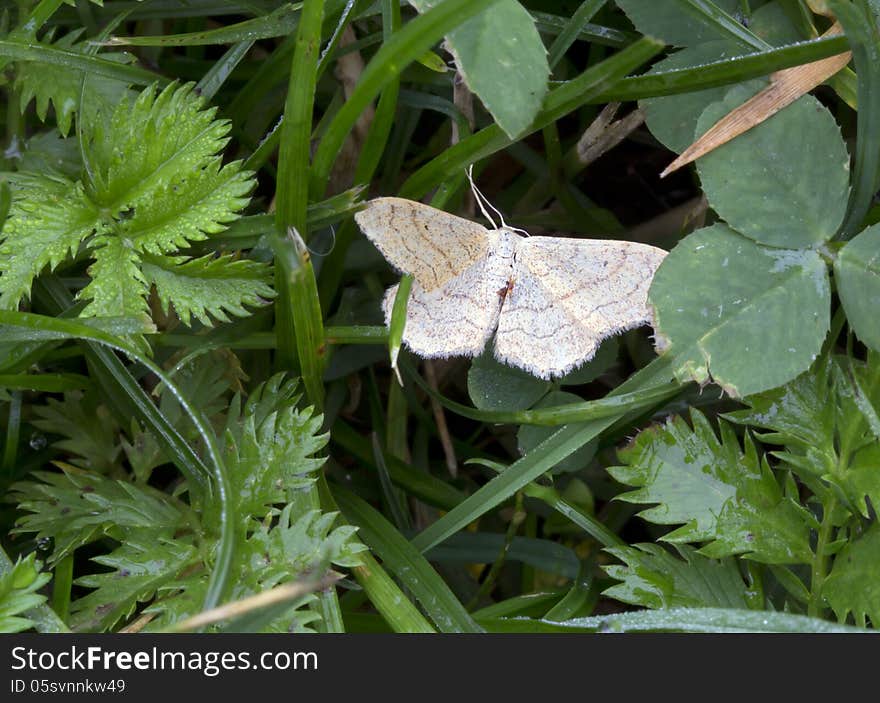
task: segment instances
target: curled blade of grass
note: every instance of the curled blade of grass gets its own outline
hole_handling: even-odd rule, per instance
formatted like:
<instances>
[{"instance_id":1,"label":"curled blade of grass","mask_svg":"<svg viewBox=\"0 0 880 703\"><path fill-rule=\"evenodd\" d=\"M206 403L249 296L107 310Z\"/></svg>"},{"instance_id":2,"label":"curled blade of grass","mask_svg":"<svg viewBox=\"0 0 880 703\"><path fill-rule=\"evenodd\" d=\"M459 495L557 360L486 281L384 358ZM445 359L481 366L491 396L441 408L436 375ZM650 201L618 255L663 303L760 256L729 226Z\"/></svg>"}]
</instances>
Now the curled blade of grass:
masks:
<instances>
[{"instance_id":1,"label":"curled blade of grass","mask_svg":"<svg viewBox=\"0 0 880 703\"><path fill-rule=\"evenodd\" d=\"M220 505L221 533L214 568L211 573L204 608L212 608L220 602L227 588L231 568L234 543L234 522L230 515L230 486L228 473L217 448L213 433L198 411L153 361L117 337L74 321L27 313L0 310L0 324L9 329L18 329L25 332L36 331L54 334L58 338L74 339L94 343L122 353L142 365L158 378L177 401L195 428L207 452L210 470L196 456L196 464L199 468L195 470L191 461L176 461L193 489L206 488L206 472L215 478L211 487ZM152 417L160 413L119 360L108 351L108 354L117 364L108 363L102 356L96 356L104 365L104 373L117 384L137 406L148 404L138 415ZM180 441L186 444L174 428L170 428ZM165 433L160 432L160 437L167 440L167 427ZM137 387L137 392L131 388L129 381ZM178 451L171 451L172 456L179 456Z\"/></svg>"},{"instance_id":2,"label":"curled blade of grass","mask_svg":"<svg viewBox=\"0 0 880 703\"><path fill-rule=\"evenodd\" d=\"M344 141L362 112L382 89L397 77L406 66L417 60L448 32L498 0L447 0L427 12L416 17L384 43L368 64L355 89L328 126L315 154L311 171L311 193L318 198L323 194L332 165Z\"/></svg>"},{"instance_id":3,"label":"curled blade of grass","mask_svg":"<svg viewBox=\"0 0 880 703\"><path fill-rule=\"evenodd\" d=\"M488 423L525 424L543 426L557 426L575 422L582 422L600 419L650 407L671 398L680 392L681 386L675 382L661 386L596 400L522 411L503 411L481 410L458 403L433 390L408 363L404 362L402 366L407 376L413 379L420 388L448 409L466 418Z\"/></svg>"},{"instance_id":4,"label":"curled blade of grass","mask_svg":"<svg viewBox=\"0 0 880 703\"><path fill-rule=\"evenodd\" d=\"M509 466L504 472L487 483L441 518L414 538L413 544L423 552L463 528L551 469L562 460L596 437L626 414L625 410L615 415L585 423L564 426L530 452ZM638 390L646 391L659 385L666 385L673 376L668 360L657 359L634 375L611 394L620 395Z\"/></svg>"},{"instance_id":5,"label":"curled blade of grass","mask_svg":"<svg viewBox=\"0 0 880 703\"><path fill-rule=\"evenodd\" d=\"M80 71L90 75L124 82L134 85L146 86L156 83L162 86L168 85L170 80L158 74L133 66L77 52L41 44L7 39L0 41L0 56L16 61L31 61Z\"/></svg>"},{"instance_id":6,"label":"curled blade of grass","mask_svg":"<svg viewBox=\"0 0 880 703\"><path fill-rule=\"evenodd\" d=\"M880 31L876 12L866 0L847 2L840 0L830 0L829 4L842 25L851 44L858 82L858 114L852 187L846 217L836 238L849 239L857 233L870 207L880 179Z\"/></svg>"},{"instance_id":7,"label":"curled blade of grass","mask_svg":"<svg viewBox=\"0 0 880 703\"><path fill-rule=\"evenodd\" d=\"M334 496L348 521L358 526L358 535L382 561L383 565L412 593L441 632L461 632L474 633L482 631L464 607L422 554L416 549L377 511L353 493L337 487L334 491Z\"/></svg>"},{"instance_id":8,"label":"curled blade of grass","mask_svg":"<svg viewBox=\"0 0 880 703\"><path fill-rule=\"evenodd\" d=\"M542 109L532 124L520 138L540 129L576 109L587 102L631 71L658 53L664 45L651 38L642 38L630 46L548 93ZM499 151L513 143L498 125L492 124L451 147L410 176L400 191L400 196L418 200L441 182L463 171L468 165Z\"/></svg>"},{"instance_id":9,"label":"curled blade of grass","mask_svg":"<svg viewBox=\"0 0 880 703\"><path fill-rule=\"evenodd\" d=\"M661 178L694 161L763 122L847 66L851 58L851 52L847 51L842 54L774 73L768 86L718 121L698 139L688 147L659 174ZM822 36L834 36L841 33L840 24L835 24Z\"/></svg>"}]
</instances>

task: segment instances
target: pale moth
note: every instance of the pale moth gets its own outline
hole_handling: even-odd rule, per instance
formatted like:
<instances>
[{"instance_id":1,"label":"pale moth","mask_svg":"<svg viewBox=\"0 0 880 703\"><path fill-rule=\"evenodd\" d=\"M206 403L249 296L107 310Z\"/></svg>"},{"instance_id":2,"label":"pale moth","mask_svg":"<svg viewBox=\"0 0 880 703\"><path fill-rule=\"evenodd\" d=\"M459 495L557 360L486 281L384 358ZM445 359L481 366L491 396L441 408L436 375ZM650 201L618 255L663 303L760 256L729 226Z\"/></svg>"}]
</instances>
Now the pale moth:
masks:
<instances>
[{"instance_id":1,"label":"pale moth","mask_svg":"<svg viewBox=\"0 0 880 703\"><path fill-rule=\"evenodd\" d=\"M653 276L667 252L649 245L625 241L526 236L503 224L493 230L418 202L386 196L372 200L354 218L364 233L395 268L413 277L402 341L416 354L427 359L480 355L494 333L494 357L543 379L560 377L592 358L604 338L653 321L646 295ZM383 305L386 323L390 321L397 285L387 291Z\"/></svg>"}]
</instances>

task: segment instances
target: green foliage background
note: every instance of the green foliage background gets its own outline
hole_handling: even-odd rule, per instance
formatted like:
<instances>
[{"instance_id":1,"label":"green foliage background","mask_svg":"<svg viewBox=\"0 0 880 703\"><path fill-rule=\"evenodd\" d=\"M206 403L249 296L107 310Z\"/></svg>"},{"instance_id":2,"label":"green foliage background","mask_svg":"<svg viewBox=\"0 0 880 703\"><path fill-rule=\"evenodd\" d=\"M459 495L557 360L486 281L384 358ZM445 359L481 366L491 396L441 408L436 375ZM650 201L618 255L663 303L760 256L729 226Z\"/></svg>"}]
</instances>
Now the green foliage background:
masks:
<instances>
[{"instance_id":1,"label":"green foliage background","mask_svg":"<svg viewBox=\"0 0 880 703\"><path fill-rule=\"evenodd\" d=\"M323 0L143 5L35 0L0 4L4 149L0 177L0 489L4 494L0 564L0 631L192 630L191 617L237 601L240 615L211 620L210 631L341 632L851 631L880 623L880 542L875 509L880 496L880 243L874 199L880 174L880 39L876 7L866 0L827 2L847 35L818 38L832 22L804 0L582 0ZM370 196L399 195L474 218L465 172L473 164L475 180L511 223L535 233L636 240L671 250L650 287L654 326L607 341L590 363L550 383L482 357L425 364L401 346L405 295L386 330L378 303L396 276L355 227L352 215ZM765 86L772 72L848 51L854 62L811 94L664 182L656 174L700 133ZM260 598L275 589L286 596L269 607Z\"/></svg>"}]
</instances>

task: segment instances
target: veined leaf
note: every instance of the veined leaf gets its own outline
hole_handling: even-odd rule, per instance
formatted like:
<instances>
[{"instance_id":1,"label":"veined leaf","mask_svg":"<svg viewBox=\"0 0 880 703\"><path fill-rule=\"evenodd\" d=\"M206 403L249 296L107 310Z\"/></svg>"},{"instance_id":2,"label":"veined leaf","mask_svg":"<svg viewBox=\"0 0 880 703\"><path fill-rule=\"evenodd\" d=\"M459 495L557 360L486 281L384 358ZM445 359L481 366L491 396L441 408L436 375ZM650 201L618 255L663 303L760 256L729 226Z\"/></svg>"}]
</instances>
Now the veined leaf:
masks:
<instances>
[{"instance_id":1,"label":"veined leaf","mask_svg":"<svg viewBox=\"0 0 880 703\"><path fill-rule=\"evenodd\" d=\"M499 126L510 138L514 138L528 128L540 109L546 92L550 71L546 50L531 15L517 0L501 0L462 24L447 35L446 42L468 87L480 98ZM409 0L422 13L438 4L439 0Z\"/></svg>"},{"instance_id":2,"label":"veined leaf","mask_svg":"<svg viewBox=\"0 0 880 703\"><path fill-rule=\"evenodd\" d=\"M190 325L193 316L206 326L212 324L209 315L223 322L230 321L227 313L236 316L248 315L245 305L257 306L263 304L275 294L269 283L270 276L268 268L259 262L227 256L216 258L210 255L196 259L146 255L142 264L143 273L148 282L155 286L157 294L165 309L169 311L171 304L183 324Z\"/></svg>"},{"instance_id":3,"label":"veined leaf","mask_svg":"<svg viewBox=\"0 0 880 703\"><path fill-rule=\"evenodd\" d=\"M838 126L831 114L816 98L807 94L765 121L699 159L696 166L711 207L734 229L762 244L791 249L814 246L832 238L843 221L849 193L849 156ZM741 104L755 92L747 85L733 87L722 100L707 107L697 122L697 134L701 135L722 117Z\"/></svg>"},{"instance_id":4,"label":"veined leaf","mask_svg":"<svg viewBox=\"0 0 880 703\"><path fill-rule=\"evenodd\" d=\"M642 33L663 39L666 43L678 46L690 46L714 40L738 37L738 41L744 48L761 49L760 41L755 38L749 39L743 37L751 33L736 22L736 15L741 8L740 0L715 0L710 3L699 3L688 0L678 0L674 2L646 2L642 0L615 0L616 4L623 10L638 30ZM728 13L724 19L731 25L738 25L738 29L733 34L720 22L712 17L699 11L698 6L713 5L722 13Z\"/></svg>"},{"instance_id":5,"label":"veined leaf","mask_svg":"<svg viewBox=\"0 0 880 703\"><path fill-rule=\"evenodd\" d=\"M655 503L659 505L639 513L647 521L664 525L685 524L665 536L664 540L675 543L707 542L701 553L714 559L742 553L755 560L775 564L808 563L813 558L809 542L810 515L784 494L765 459L759 455L753 441L746 435L744 452L730 427L722 421L720 441L703 415L694 409L691 414L693 430L678 416L661 425L641 432L631 446L618 452L625 465L608 469L616 479L638 489L618 496L619 500L638 504Z\"/></svg>"},{"instance_id":6,"label":"veined leaf","mask_svg":"<svg viewBox=\"0 0 880 703\"><path fill-rule=\"evenodd\" d=\"M831 606L840 621L844 621L851 612L857 624L864 627L868 617L875 628L880 624L880 531L876 523L860 537L850 542L836 555L833 566L822 587L822 594Z\"/></svg>"},{"instance_id":7,"label":"veined leaf","mask_svg":"<svg viewBox=\"0 0 880 703\"><path fill-rule=\"evenodd\" d=\"M844 246L840 251L834 265L835 281L837 289L847 315L847 320L860 340L872 349L880 351L880 321L877 314L880 304L880 223L867 228Z\"/></svg>"},{"instance_id":8,"label":"veined leaf","mask_svg":"<svg viewBox=\"0 0 880 703\"><path fill-rule=\"evenodd\" d=\"M676 545L679 557L657 544L638 544L632 546L607 548L605 550L624 562L625 566L613 565L603 567L608 575L622 582L605 590L602 594L626 603L655 609L678 607L713 607L746 608L746 587L735 559L729 558L718 561L706 558L687 545Z\"/></svg>"},{"instance_id":9,"label":"veined leaf","mask_svg":"<svg viewBox=\"0 0 880 703\"><path fill-rule=\"evenodd\" d=\"M59 177L49 177L33 174L17 174L8 177L12 190L12 201L9 214L0 234L0 308L15 309L20 301L29 294L32 280L46 267L54 269L68 256L74 253L80 245L99 225L97 208L85 198L82 186Z\"/></svg>"},{"instance_id":10,"label":"veined leaf","mask_svg":"<svg viewBox=\"0 0 880 703\"><path fill-rule=\"evenodd\" d=\"M0 633L12 633L24 631L34 626L34 622L27 616L27 612L45 602L46 597L38 592L52 579L50 574L41 572L41 563L36 560L36 556L33 552L26 557L17 561L11 569L0 575Z\"/></svg>"},{"instance_id":11,"label":"veined leaf","mask_svg":"<svg viewBox=\"0 0 880 703\"><path fill-rule=\"evenodd\" d=\"M754 394L786 383L805 371L818 355L830 323L830 290L826 267L814 250L781 250L762 247L720 223L690 234L671 251L656 273L648 296L655 310L655 327L658 351L671 358L676 378L706 383L711 378L734 397Z\"/></svg>"}]
</instances>

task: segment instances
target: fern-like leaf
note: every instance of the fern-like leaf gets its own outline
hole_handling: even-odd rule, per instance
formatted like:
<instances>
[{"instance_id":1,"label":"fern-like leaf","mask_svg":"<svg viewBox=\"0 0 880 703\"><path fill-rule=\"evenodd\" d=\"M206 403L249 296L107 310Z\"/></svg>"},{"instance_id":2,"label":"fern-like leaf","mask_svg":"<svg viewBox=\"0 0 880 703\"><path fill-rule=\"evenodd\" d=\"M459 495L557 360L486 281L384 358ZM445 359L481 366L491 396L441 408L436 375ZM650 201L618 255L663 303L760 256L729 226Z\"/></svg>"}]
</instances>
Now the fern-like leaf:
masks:
<instances>
[{"instance_id":1,"label":"fern-like leaf","mask_svg":"<svg viewBox=\"0 0 880 703\"><path fill-rule=\"evenodd\" d=\"M26 514L17 523L15 533L34 533L38 540L54 539L54 549L49 562L54 563L77 547L106 535L120 540L144 530L160 531L170 537L185 521L183 510L173 499L149 487L141 487L122 481L111 480L99 475L81 471L69 471L61 473L36 472L32 475L36 480L13 484L11 497Z\"/></svg>"},{"instance_id":2,"label":"fern-like leaf","mask_svg":"<svg viewBox=\"0 0 880 703\"><path fill-rule=\"evenodd\" d=\"M211 324L209 315L221 321L228 321L227 313L236 316L246 316L245 305L261 305L274 295L266 267L256 262L247 260L235 260L230 256L215 258L209 255L201 258L188 260L184 257L169 257L146 255L143 262L143 273L154 286L164 308L168 311L172 304L179 318L184 324L189 325L193 316L206 326Z\"/></svg>"},{"instance_id":3,"label":"fern-like leaf","mask_svg":"<svg viewBox=\"0 0 880 703\"><path fill-rule=\"evenodd\" d=\"M810 514L782 491L765 458L759 456L753 441L746 435L744 452L730 426L722 421L720 442L704 415L695 410L691 414L693 430L678 416L663 425L643 431L629 448L619 453L626 465L608 469L616 479L639 489L622 495L618 499L637 504L655 503L660 504L639 513L645 520L664 525L685 524L664 537L666 541L677 543L708 542L700 552L715 559L740 553L769 564L810 563L812 556L809 541L809 529L816 523Z\"/></svg>"},{"instance_id":4,"label":"fern-like leaf","mask_svg":"<svg viewBox=\"0 0 880 703\"><path fill-rule=\"evenodd\" d=\"M197 559L197 550L191 545L179 539L170 539L159 533L146 530L132 535L113 552L102 556L94 557L92 561L110 568L109 572L85 576L76 580L77 585L94 589L84 597L73 602L71 624L73 630L91 632L108 630L120 620L130 615L139 603L152 599L159 588L173 580Z\"/></svg>"}]
</instances>

